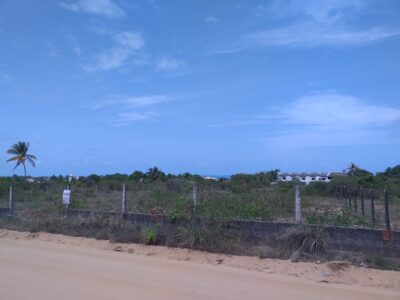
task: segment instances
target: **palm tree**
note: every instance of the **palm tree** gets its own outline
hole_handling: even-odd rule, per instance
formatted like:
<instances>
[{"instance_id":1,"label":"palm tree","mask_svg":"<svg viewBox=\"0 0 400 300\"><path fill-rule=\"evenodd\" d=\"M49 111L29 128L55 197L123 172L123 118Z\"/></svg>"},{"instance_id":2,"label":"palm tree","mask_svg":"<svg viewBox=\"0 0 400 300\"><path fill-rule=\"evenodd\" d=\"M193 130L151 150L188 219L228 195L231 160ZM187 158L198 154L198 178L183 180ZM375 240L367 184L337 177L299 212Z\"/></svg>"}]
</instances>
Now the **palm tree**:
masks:
<instances>
[{"instance_id":1,"label":"palm tree","mask_svg":"<svg viewBox=\"0 0 400 300\"><path fill-rule=\"evenodd\" d=\"M155 166L155 167L149 169L146 174L150 179L151 181L155 181L159 179L161 179L165 177L165 175L159 168Z\"/></svg>"},{"instance_id":2,"label":"palm tree","mask_svg":"<svg viewBox=\"0 0 400 300\"><path fill-rule=\"evenodd\" d=\"M354 163L350 163L349 167L347 168L348 172L349 175L351 176L355 176L358 172L361 169Z\"/></svg>"},{"instance_id":3,"label":"palm tree","mask_svg":"<svg viewBox=\"0 0 400 300\"><path fill-rule=\"evenodd\" d=\"M8 151L7 149L7 154L10 154L14 156L7 160L7 162L10 162L15 161L16 163L14 170L20 165L22 164L24 168L24 173L25 177L27 176L26 171L26 161L30 162L35 168L35 162L36 158L34 155L28 154L29 147L29 143L19 141L19 142L13 145L12 146Z\"/></svg>"}]
</instances>

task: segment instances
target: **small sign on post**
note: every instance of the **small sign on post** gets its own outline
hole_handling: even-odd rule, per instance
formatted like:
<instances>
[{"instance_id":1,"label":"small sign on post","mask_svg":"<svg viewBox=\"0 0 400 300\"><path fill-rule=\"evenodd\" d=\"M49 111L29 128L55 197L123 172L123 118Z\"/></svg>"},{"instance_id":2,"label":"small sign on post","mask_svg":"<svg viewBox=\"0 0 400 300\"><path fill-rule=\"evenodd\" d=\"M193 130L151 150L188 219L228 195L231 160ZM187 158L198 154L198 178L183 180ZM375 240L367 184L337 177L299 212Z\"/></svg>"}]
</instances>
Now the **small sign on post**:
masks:
<instances>
[{"instance_id":1,"label":"small sign on post","mask_svg":"<svg viewBox=\"0 0 400 300\"><path fill-rule=\"evenodd\" d=\"M63 198L62 196L63 202L63 204L67 206L67 208L68 208L70 204L70 200L71 190L67 189L66 188L63 192Z\"/></svg>"}]
</instances>

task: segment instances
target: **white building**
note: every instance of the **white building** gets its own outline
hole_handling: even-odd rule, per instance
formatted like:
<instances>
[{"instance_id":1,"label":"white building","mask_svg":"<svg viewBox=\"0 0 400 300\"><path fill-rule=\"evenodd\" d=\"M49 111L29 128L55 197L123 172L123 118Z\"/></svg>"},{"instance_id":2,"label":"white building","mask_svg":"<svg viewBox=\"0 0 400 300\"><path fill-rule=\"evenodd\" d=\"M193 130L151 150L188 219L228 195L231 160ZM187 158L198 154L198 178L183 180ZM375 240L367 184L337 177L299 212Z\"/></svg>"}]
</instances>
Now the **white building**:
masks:
<instances>
[{"instance_id":1,"label":"white building","mask_svg":"<svg viewBox=\"0 0 400 300\"><path fill-rule=\"evenodd\" d=\"M286 182L297 181L302 182L306 184L308 184L311 182L330 182L332 178L332 176L336 176L340 174L342 176L346 174L344 173L333 172L321 173L306 173L302 172L304 173L279 173L278 176L278 181L282 182Z\"/></svg>"}]
</instances>

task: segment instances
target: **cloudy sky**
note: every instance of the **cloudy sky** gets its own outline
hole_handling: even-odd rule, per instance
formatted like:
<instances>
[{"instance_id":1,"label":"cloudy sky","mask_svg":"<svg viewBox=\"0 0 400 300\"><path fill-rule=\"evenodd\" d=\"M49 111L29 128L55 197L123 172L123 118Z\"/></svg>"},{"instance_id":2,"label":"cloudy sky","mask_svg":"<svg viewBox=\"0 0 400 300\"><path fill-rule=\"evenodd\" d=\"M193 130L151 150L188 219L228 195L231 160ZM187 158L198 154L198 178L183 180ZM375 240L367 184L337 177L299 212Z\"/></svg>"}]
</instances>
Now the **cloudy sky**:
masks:
<instances>
[{"instance_id":1,"label":"cloudy sky","mask_svg":"<svg viewBox=\"0 0 400 300\"><path fill-rule=\"evenodd\" d=\"M0 0L0 162L0 175L13 175L13 165L5 163L7 149L16 141L30 141L32 153L38 156L38 166L30 171L32 175L110 173L130 173L134 170L145 170L155 165L167 172L176 173L187 171L203 174L226 174L277 169L285 171L318 171L343 170L351 161L371 171L378 171L400 163L400 1L396 0L317 0L267 1L245 0L59 0Z\"/></svg>"}]
</instances>

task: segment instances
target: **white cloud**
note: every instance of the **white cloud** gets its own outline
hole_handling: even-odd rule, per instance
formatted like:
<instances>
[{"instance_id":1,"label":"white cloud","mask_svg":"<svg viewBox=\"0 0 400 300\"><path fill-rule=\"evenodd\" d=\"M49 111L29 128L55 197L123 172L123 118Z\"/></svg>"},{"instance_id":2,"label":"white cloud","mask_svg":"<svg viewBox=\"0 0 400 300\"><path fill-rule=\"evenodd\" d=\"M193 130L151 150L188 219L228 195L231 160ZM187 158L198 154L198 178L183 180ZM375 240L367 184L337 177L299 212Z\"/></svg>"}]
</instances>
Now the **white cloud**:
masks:
<instances>
[{"instance_id":1,"label":"white cloud","mask_svg":"<svg viewBox=\"0 0 400 300\"><path fill-rule=\"evenodd\" d=\"M112 18L116 18L120 17L124 15L124 11L117 5L111 0L80 0L73 3L69 3L61 2L61 6L72 11L90 13Z\"/></svg>"},{"instance_id":2,"label":"white cloud","mask_svg":"<svg viewBox=\"0 0 400 300\"><path fill-rule=\"evenodd\" d=\"M368 1L354 0L325 0L327 1L313 0L306 1L298 0L293 0L289 1L276 1L271 5L268 13L279 20L276 24L280 23L286 25L276 26L270 26L266 28L250 32L241 36L236 42L218 49L211 51L212 54L221 54L237 52L256 47L284 46L299 47L309 47L361 45L397 36L400 36L400 29L390 29L381 24L373 25L364 28L356 27L353 24L357 17L357 13L364 9Z\"/></svg>"},{"instance_id":3,"label":"white cloud","mask_svg":"<svg viewBox=\"0 0 400 300\"><path fill-rule=\"evenodd\" d=\"M92 64L88 65L84 67L87 71L105 71L114 69L118 68L122 66L130 59L131 59L137 50L141 49L145 45L145 41L141 34L142 33L126 31L114 35L113 38L115 42L114 47L105 50L100 53L96 56L96 62ZM141 59L138 61L134 59L131 60L132 63L142 63Z\"/></svg>"},{"instance_id":4,"label":"white cloud","mask_svg":"<svg viewBox=\"0 0 400 300\"><path fill-rule=\"evenodd\" d=\"M159 70L167 70L165 71L172 70L176 70L178 69L186 66L186 62L182 60L174 59L175 58L161 57L163 58L159 58L156 62L156 68Z\"/></svg>"},{"instance_id":5,"label":"white cloud","mask_svg":"<svg viewBox=\"0 0 400 300\"><path fill-rule=\"evenodd\" d=\"M346 14L352 13L363 8L368 1L358 0L310 0L306 1L302 0L291 0L283 2L276 0L271 4L271 11L276 15L283 17L292 17L296 15L305 16L319 23L328 23L337 22L346 18Z\"/></svg>"},{"instance_id":6,"label":"white cloud","mask_svg":"<svg viewBox=\"0 0 400 300\"><path fill-rule=\"evenodd\" d=\"M317 46L357 45L368 43L391 37L400 35L400 31L393 31L378 27L365 30L355 30L343 28L334 28L321 26L311 23L296 25L278 29L256 32L249 34L244 37L244 43L247 47L260 46L308 46L312 47Z\"/></svg>"},{"instance_id":7,"label":"white cloud","mask_svg":"<svg viewBox=\"0 0 400 300\"><path fill-rule=\"evenodd\" d=\"M101 109L108 106L119 106L125 108L129 108L142 107L149 106L172 100L173 98L169 96L163 95L148 95L146 96L137 96L125 97L118 99L102 101L90 106L90 109L94 110Z\"/></svg>"},{"instance_id":8,"label":"white cloud","mask_svg":"<svg viewBox=\"0 0 400 300\"><path fill-rule=\"evenodd\" d=\"M149 111L149 107L155 106L159 104L173 100L175 98L165 95L147 95L145 96L113 97L114 99L99 102L89 106L89 110L99 110L104 109L105 113L113 112L114 116L109 121L115 125L120 126L128 125L135 122L152 121L158 120L161 115L159 112L153 110Z\"/></svg>"},{"instance_id":9,"label":"white cloud","mask_svg":"<svg viewBox=\"0 0 400 300\"><path fill-rule=\"evenodd\" d=\"M214 16L208 16L205 18L205 22L215 24L219 22L219 19Z\"/></svg>"},{"instance_id":10,"label":"white cloud","mask_svg":"<svg viewBox=\"0 0 400 300\"><path fill-rule=\"evenodd\" d=\"M400 126L400 106L394 107L369 103L362 99L349 95L327 92L325 93L317 93L301 97L286 106L276 107L271 107L267 113L259 114L247 119L240 119L224 124L212 124L207 127L256 126L265 126L267 133L262 139L271 151L290 151L297 149L332 146L379 145L393 143L399 139L395 133Z\"/></svg>"},{"instance_id":11,"label":"white cloud","mask_svg":"<svg viewBox=\"0 0 400 300\"><path fill-rule=\"evenodd\" d=\"M156 112L124 112L117 114L117 118L116 118L111 122L118 126L123 126L128 125L132 123L150 121L156 121L159 116L160 115Z\"/></svg>"},{"instance_id":12,"label":"white cloud","mask_svg":"<svg viewBox=\"0 0 400 300\"><path fill-rule=\"evenodd\" d=\"M275 148L284 147L290 149L329 146L347 146L373 144L377 145L391 142L391 132L387 129L395 123L400 121L400 107L392 107L370 104L363 100L352 96L330 93L319 93L321 94L310 95L299 98L289 106L283 109L276 111L274 115L264 117L267 118L271 117L276 118L276 124L280 129L266 137L268 144ZM271 118L270 123L275 121Z\"/></svg>"},{"instance_id":13,"label":"white cloud","mask_svg":"<svg viewBox=\"0 0 400 300\"><path fill-rule=\"evenodd\" d=\"M370 126L384 126L400 120L400 108L395 108L368 104L364 101L358 98L352 96L328 93L301 97L288 109L283 111L283 117L287 122L300 125L318 126L333 129L366 128Z\"/></svg>"},{"instance_id":14,"label":"white cloud","mask_svg":"<svg viewBox=\"0 0 400 300\"><path fill-rule=\"evenodd\" d=\"M118 33L114 38L117 43L122 46L130 49L135 50L142 48L144 46L145 42L141 34L137 32L134 32L126 31L124 32Z\"/></svg>"},{"instance_id":15,"label":"white cloud","mask_svg":"<svg viewBox=\"0 0 400 300\"><path fill-rule=\"evenodd\" d=\"M7 73L0 71L0 83L7 83L11 81L11 76Z\"/></svg>"}]
</instances>

